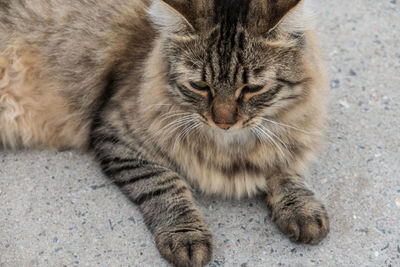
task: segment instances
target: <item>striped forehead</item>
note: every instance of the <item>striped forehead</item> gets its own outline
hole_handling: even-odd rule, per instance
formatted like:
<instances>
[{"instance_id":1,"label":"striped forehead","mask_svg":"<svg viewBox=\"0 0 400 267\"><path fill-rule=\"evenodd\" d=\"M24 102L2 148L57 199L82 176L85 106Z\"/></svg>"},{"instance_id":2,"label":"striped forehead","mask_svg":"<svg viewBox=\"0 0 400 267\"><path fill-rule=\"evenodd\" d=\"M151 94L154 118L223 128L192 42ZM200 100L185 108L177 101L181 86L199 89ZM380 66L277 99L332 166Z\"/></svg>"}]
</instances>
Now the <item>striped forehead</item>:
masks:
<instances>
[{"instance_id":1,"label":"striped forehead","mask_svg":"<svg viewBox=\"0 0 400 267\"><path fill-rule=\"evenodd\" d=\"M209 38L208 57L208 71L203 73L207 73L210 80L226 83L233 85L239 83L247 83L247 72L243 65L243 56L245 37L243 29L247 22L247 18L249 11L250 0L216 0L214 3L214 21L216 28L210 36Z\"/></svg>"},{"instance_id":2,"label":"striped forehead","mask_svg":"<svg viewBox=\"0 0 400 267\"><path fill-rule=\"evenodd\" d=\"M229 32L230 29L235 27L239 22L244 24L247 22L247 18L249 10L250 2L252 0L214 0L214 23L220 25L224 28Z\"/></svg>"},{"instance_id":3,"label":"striped forehead","mask_svg":"<svg viewBox=\"0 0 400 267\"><path fill-rule=\"evenodd\" d=\"M245 34L242 32L236 32L231 34L230 38L224 38L224 35L218 34L216 38L210 37L211 41L207 49L207 63L203 72L203 80L210 80L217 83L222 83L234 85L238 83L243 84L247 82L247 68L244 61L245 43Z\"/></svg>"}]
</instances>

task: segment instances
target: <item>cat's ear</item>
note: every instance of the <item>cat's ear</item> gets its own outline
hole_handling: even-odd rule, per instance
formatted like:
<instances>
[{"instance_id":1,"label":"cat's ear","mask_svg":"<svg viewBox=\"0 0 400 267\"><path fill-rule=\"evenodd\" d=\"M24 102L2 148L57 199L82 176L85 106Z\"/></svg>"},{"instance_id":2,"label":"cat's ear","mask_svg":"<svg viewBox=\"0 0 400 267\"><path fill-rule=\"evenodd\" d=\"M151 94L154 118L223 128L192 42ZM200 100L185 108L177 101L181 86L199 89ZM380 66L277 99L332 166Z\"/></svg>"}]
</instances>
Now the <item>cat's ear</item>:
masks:
<instances>
[{"instance_id":1,"label":"cat's ear","mask_svg":"<svg viewBox=\"0 0 400 267\"><path fill-rule=\"evenodd\" d=\"M252 7L254 14L255 19L256 17L255 23L253 26L256 31L261 34L265 34L273 30L286 20L291 20L291 17L294 17L295 13L301 12L298 7L302 4L303 0L256 0L252 2Z\"/></svg>"},{"instance_id":2,"label":"cat's ear","mask_svg":"<svg viewBox=\"0 0 400 267\"><path fill-rule=\"evenodd\" d=\"M160 28L168 32L180 32L184 30L195 30L196 8L192 1L182 0L154 0L148 11L153 22Z\"/></svg>"},{"instance_id":3,"label":"cat's ear","mask_svg":"<svg viewBox=\"0 0 400 267\"><path fill-rule=\"evenodd\" d=\"M280 0L276 1L277 0L269 2L273 3L272 8L272 12L273 16L271 16L271 26L275 27L278 24L284 19L286 15L290 13L293 9L299 5L302 0Z\"/></svg>"}]
</instances>

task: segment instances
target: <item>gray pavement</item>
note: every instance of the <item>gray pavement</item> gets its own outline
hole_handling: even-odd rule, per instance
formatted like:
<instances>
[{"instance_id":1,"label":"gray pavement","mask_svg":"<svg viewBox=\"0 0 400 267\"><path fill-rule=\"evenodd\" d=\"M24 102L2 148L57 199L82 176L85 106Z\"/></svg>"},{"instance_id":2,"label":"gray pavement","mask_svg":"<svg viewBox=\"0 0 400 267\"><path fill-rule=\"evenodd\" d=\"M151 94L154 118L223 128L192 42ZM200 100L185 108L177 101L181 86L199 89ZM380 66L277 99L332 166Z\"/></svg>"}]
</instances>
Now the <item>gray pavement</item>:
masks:
<instances>
[{"instance_id":1,"label":"gray pavement","mask_svg":"<svg viewBox=\"0 0 400 267\"><path fill-rule=\"evenodd\" d=\"M311 0L317 11L316 19L331 78L332 87L328 138L317 163L312 166L307 181L326 205L331 217L331 232L327 239L317 246L298 245L289 242L270 221L267 210L260 199L237 201L228 201L196 195L196 199L215 238L214 258L211 266L400 266L400 101L400 2L395 0L335 0ZM168 266L161 259L137 209L103 176L90 156L71 152L34 151L8 152L2 151L0 157L0 266Z\"/></svg>"}]
</instances>

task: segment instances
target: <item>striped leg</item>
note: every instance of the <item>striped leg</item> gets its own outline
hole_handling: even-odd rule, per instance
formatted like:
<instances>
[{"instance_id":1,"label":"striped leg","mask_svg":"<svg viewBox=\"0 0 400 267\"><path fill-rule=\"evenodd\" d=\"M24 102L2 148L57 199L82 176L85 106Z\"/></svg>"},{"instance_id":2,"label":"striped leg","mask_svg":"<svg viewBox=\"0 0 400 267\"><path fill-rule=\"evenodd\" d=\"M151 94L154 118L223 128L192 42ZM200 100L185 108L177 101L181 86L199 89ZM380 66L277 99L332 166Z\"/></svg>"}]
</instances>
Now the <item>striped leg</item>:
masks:
<instances>
[{"instance_id":1,"label":"striped leg","mask_svg":"<svg viewBox=\"0 0 400 267\"><path fill-rule=\"evenodd\" d=\"M212 248L212 236L206 226L201 214L193 203L191 193L183 179L176 173L156 163L147 160L116 136L110 136L109 130L107 134L92 135L92 144L102 168L106 175L113 180L116 185L139 207L143 215L145 223L155 236L156 244L162 256L176 266L202 266L211 260Z\"/></svg>"},{"instance_id":2,"label":"striped leg","mask_svg":"<svg viewBox=\"0 0 400 267\"><path fill-rule=\"evenodd\" d=\"M269 191L266 199L267 203L271 210L272 214L272 219L281 231L285 234L294 242L299 242L313 244L319 243L329 233L329 222L327 213L322 203L314 197L314 193L306 187L301 176L297 175L281 175L269 179L268 183Z\"/></svg>"}]
</instances>

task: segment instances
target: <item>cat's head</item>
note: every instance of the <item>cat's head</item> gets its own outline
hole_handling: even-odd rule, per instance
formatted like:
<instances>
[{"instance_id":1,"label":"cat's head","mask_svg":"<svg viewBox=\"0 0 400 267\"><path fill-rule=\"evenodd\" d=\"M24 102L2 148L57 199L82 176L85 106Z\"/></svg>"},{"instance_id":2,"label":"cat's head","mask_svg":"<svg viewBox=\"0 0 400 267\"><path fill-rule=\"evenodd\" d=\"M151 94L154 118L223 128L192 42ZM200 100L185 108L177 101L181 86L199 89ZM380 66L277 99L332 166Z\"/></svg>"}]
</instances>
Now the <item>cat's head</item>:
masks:
<instances>
[{"instance_id":1,"label":"cat's head","mask_svg":"<svg viewBox=\"0 0 400 267\"><path fill-rule=\"evenodd\" d=\"M263 116L274 117L286 111L307 93L302 85L309 80L305 71L304 56L307 46L305 35L306 24L303 19L302 0L155 0L148 11L163 37L163 60L167 67L168 87L168 95L186 111L199 114L202 121L216 129L233 130L251 127Z\"/></svg>"}]
</instances>

